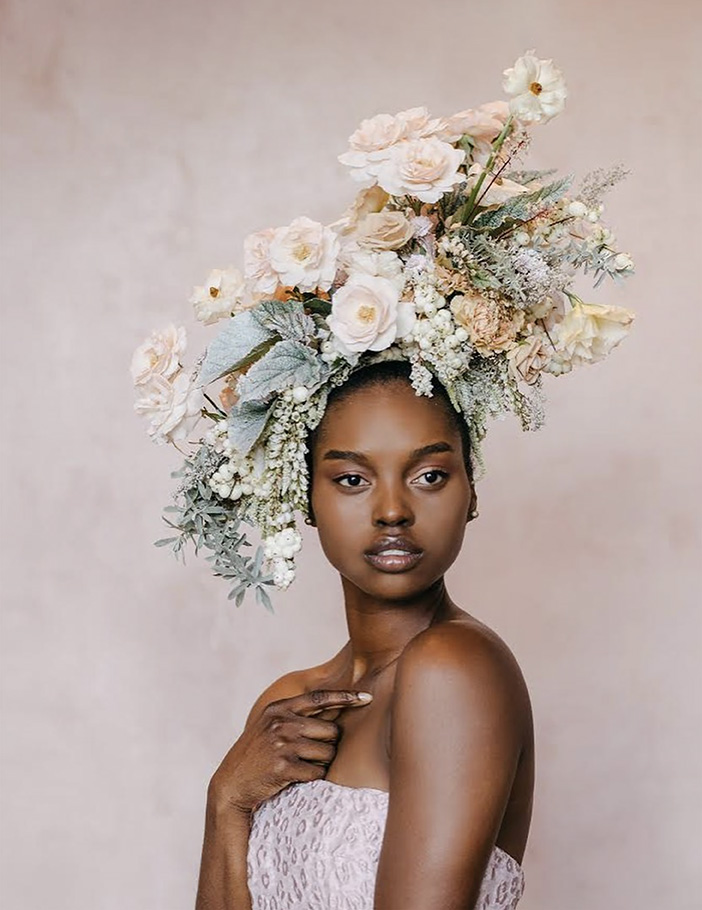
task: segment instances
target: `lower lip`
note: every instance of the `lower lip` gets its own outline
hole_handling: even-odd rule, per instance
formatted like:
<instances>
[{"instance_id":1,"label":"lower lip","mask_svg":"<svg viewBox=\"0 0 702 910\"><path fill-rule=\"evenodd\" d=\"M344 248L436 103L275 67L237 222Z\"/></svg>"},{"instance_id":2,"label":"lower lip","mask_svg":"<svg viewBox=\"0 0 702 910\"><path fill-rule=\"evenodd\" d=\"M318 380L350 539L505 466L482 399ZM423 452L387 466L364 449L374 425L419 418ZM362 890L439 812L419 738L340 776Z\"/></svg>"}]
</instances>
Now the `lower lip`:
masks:
<instances>
[{"instance_id":1,"label":"lower lip","mask_svg":"<svg viewBox=\"0 0 702 910\"><path fill-rule=\"evenodd\" d=\"M401 555L365 554L366 560L376 568L382 571L392 573L397 573L406 571L414 567L419 561L423 555L422 551L414 553L409 553Z\"/></svg>"}]
</instances>

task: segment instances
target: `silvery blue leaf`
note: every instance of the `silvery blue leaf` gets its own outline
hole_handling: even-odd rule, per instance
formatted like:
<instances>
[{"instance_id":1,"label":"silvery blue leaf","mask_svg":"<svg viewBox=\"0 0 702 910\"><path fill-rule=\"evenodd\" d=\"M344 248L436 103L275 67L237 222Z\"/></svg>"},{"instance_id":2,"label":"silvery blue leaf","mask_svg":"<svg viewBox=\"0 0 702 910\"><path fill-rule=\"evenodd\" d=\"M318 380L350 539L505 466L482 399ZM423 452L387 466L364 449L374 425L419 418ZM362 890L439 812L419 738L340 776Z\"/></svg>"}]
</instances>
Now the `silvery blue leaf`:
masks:
<instances>
[{"instance_id":1,"label":"silvery blue leaf","mask_svg":"<svg viewBox=\"0 0 702 910\"><path fill-rule=\"evenodd\" d=\"M310 336L314 334L315 324L312 318L304 312L303 304L295 299L284 302L276 300L264 300L251 313L257 321L265 328L280 335L282 339L304 341Z\"/></svg>"},{"instance_id":2,"label":"silvery blue leaf","mask_svg":"<svg viewBox=\"0 0 702 910\"><path fill-rule=\"evenodd\" d=\"M251 366L247 373L239 380L237 388L240 402L255 401L264 401L272 394L292 385L302 385L312 389L321 381L324 364L315 352L306 345L292 340L285 340L277 343L259 360Z\"/></svg>"},{"instance_id":3,"label":"silvery blue leaf","mask_svg":"<svg viewBox=\"0 0 702 910\"><path fill-rule=\"evenodd\" d=\"M234 370L239 369L260 357L275 341L277 337L275 333L261 324L254 316L251 310L247 310L234 316L208 347L205 358L200 370L198 386L205 385Z\"/></svg>"},{"instance_id":4,"label":"silvery blue leaf","mask_svg":"<svg viewBox=\"0 0 702 910\"><path fill-rule=\"evenodd\" d=\"M257 442L266 425L271 409L269 405L256 401L243 402L239 401L232 410L228 418L228 438L232 445L243 455L247 455Z\"/></svg>"}]
</instances>

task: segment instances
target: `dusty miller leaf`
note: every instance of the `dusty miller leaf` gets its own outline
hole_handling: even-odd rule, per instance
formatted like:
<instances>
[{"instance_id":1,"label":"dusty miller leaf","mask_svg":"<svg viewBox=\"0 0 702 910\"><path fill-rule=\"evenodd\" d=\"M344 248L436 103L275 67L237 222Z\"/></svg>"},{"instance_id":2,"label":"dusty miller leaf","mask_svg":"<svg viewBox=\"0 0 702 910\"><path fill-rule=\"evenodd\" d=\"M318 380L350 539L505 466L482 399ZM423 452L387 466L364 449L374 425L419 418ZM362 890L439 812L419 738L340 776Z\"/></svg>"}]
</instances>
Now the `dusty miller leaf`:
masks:
<instances>
[{"instance_id":1,"label":"dusty miller leaf","mask_svg":"<svg viewBox=\"0 0 702 910\"><path fill-rule=\"evenodd\" d=\"M271 395L291 385L303 385L309 388L317 385L321 378L322 364L315 352L306 345L295 341L285 340L277 343L259 360L247 372L239 381L237 388L240 402L257 401L264 401Z\"/></svg>"},{"instance_id":2,"label":"dusty miller leaf","mask_svg":"<svg viewBox=\"0 0 702 910\"><path fill-rule=\"evenodd\" d=\"M200 372L198 385L205 385L235 370L242 368L258 359L277 339L276 334L258 321L251 310L247 310L234 316L215 339L209 345Z\"/></svg>"},{"instance_id":3,"label":"dusty miller leaf","mask_svg":"<svg viewBox=\"0 0 702 910\"><path fill-rule=\"evenodd\" d=\"M243 402L239 400L228 417L228 435L230 443L243 455L247 455L257 442L265 428L271 409L269 405L258 401L249 401Z\"/></svg>"},{"instance_id":4,"label":"dusty miller leaf","mask_svg":"<svg viewBox=\"0 0 702 910\"><path fill-rule=\"evenodd\" d=\"M278 334L284 340L304 341L314 333L315 327L314 321L304 311L303 305L300 301L294 300L283 302L276 300L264 300L251 312L255 319L262 327Z\"/></svg>"}]
</instances>

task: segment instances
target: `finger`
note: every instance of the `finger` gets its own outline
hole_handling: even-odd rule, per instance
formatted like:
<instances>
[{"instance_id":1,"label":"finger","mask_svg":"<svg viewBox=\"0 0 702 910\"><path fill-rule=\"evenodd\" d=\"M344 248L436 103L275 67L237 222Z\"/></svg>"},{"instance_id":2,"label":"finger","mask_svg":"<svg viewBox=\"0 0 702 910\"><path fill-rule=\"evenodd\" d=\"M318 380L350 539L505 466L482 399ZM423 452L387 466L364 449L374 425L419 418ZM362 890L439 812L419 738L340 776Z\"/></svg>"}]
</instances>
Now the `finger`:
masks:
<instances>
[{"instance_id":1,"label":"finger","mask_svg":"<svg viewBox=\"0 0 702 910\"><path fill-rule=\"evenodd\" d=\"M367 704L371 701L373 696L369 693L352 690L314 690L305 694L284 700L288 709L303 716L313 716L329 708L355 707Z\"/></svg>"},{"instance_id":2,"label":"finger","mask_svg":"<svg viewBox=\"0 0 702 910\"><path fill-rule=\"evenodd\" d=\"M324 778L327 772L326 765L303 760L291 763L289 776L292 781L309 781Z\"/></svg>"},{"instance_id":3,"label":"finger","mask_svg":"<svg viewBox=\"0 0 702 910\"><path fill-rule=\"evenodd\" d=\"M322 719L315 717L301 717L299 722L301 735L309 739L330 742L336 742L340 736L340 729L338 725L332 721Z\"/></svg>"},{"instance_id":4,"label":"finger","mask_svg":"<svg viewBox=\"0 0 702 910\"><path fill-rule=\"evenodd\" d=\"M308 740L303 738L295 745L295 751L299 759L327 764L332 762L336 753L336 749L334 745L327 743L314 740Z\"/></svg>"}]
</instances>

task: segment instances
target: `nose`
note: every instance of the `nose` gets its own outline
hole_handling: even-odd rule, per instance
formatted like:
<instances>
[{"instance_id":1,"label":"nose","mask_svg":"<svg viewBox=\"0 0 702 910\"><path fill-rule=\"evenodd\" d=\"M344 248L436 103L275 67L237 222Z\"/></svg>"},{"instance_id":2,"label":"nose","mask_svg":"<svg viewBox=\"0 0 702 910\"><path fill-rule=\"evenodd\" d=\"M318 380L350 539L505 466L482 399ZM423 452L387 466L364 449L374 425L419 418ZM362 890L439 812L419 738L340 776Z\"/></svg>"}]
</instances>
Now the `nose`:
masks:
<instances>
[{"instance_id":1,"label":"nose","mask_svg":"<svg viewBox=\"0 0 702 910\"><path fill-rule=\"evenodd\" d=\"M403 484L393 483L378 483L376 488L373 506L372 518L374 526L383 527L395 526L406 527L411 526L414 522L414 514L408 499L408 493Z\"/></svg>"}]
</instances>

